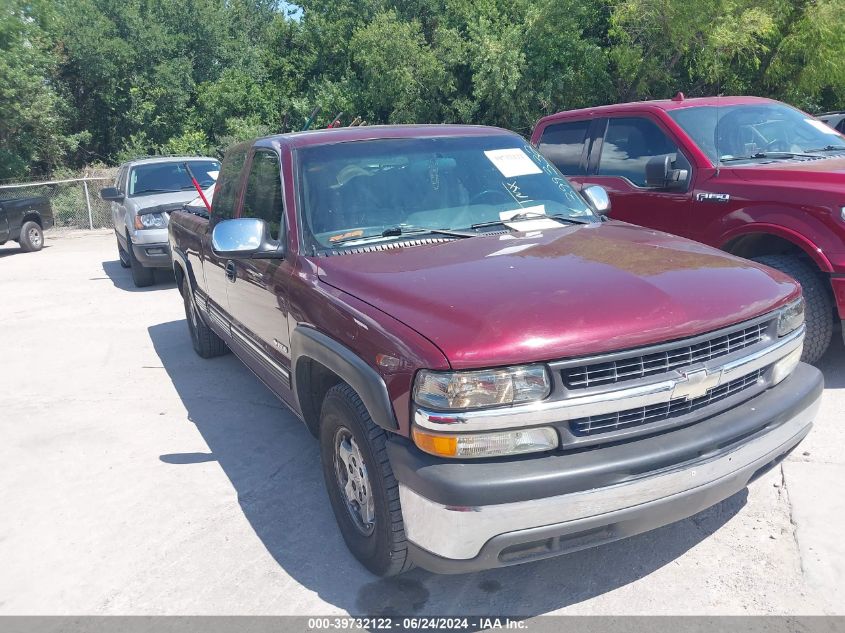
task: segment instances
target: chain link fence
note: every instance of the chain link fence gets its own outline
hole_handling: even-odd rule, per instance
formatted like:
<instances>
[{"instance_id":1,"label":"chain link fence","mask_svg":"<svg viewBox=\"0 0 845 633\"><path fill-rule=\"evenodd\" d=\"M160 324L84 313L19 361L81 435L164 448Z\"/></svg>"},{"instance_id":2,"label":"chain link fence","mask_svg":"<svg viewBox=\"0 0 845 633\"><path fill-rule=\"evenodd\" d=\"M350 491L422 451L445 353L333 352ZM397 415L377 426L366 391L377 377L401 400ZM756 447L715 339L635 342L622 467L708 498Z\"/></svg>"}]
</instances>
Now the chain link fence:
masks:
<instances>
[{"instance_id":1,"label":"chain link fence","mask_svg":"<svg viewBox=\"0 0 845 633\"><path fill-rule=\"evenodd\" d=\"M58 228L81 229L107 228L112 227L112 221L110 203L102 200L99 195L101 188L112 186L117 169L103 169L74 178L59 178L51 180L9 183L0 183L0 201L38 196L43 196L49 198L54 217L54 226Z\"/></svg>"}]
</instances>

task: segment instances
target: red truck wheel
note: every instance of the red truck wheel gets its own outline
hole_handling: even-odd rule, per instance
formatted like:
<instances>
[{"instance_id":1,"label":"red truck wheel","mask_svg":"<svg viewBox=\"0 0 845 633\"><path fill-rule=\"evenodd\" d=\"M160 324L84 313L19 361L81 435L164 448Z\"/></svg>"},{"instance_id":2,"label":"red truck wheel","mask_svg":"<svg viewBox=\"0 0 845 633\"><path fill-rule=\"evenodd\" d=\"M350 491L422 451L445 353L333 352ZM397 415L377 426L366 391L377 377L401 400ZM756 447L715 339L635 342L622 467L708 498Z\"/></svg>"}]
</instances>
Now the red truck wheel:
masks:
<instances>
[{"instance_id":1,"label":"red truck wheel","mask_svg":"<svg viewBox=\"0 0 845 633\"><path fill-rule=\"evenodd\" d=\"M753 258L756 262L769 266L790 276L801 284L805 301L805 311L806 333L802 361L814 364L824 355L832 339L833 319L833 306L830 294L824 284L824 280L817 270L797 257L785 255L773 255Z\"/></svg>"},{"instance_id":2,"label":"red truck wheel","mask_svg":"<svg viewBox=\"0 0 845 633\"><path fill-rule=\"evenodd\" d=\"M409 559L399 498L398 485L386 454L386 432L374 423L357 393L348 384L340 383L329 390L322 404L320 428L321 458L324 476L332 508L347 547L366 568L378 576L392 576L411 569L413 565Z\"/></svg>"}]
</instances>

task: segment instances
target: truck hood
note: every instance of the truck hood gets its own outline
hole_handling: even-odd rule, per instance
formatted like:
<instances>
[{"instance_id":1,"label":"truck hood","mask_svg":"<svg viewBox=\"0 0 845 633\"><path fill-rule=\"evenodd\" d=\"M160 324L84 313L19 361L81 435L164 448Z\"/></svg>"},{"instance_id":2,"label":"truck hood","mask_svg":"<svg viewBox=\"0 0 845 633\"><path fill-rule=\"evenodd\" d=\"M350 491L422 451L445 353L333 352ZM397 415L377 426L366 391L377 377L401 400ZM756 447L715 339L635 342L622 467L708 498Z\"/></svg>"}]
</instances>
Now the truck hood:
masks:
<instances>
[{"instance_id":1,"label":"truck hood","mask_svg":"<svg viewBox=\"0 0 845 633\"><path fill-rule=\"evenodd\" d=\"M533 233L511 233L371 252L339 255L317 260L319 280L368 303L407 324L438 346L454 368L497 366L586 355L641 346L691 336L749 319L776 308L798 293L797 283L780 273L689 240L619 222L557 228Z\"/></svg>"},{"instance_id":2,"label":"truck hood","mask_svg":"<svg viewBox=\"0 0 845 633\"><path fill-rule=\"evenodd\" d=\"M816 184L838 185L839 189L845 191L845 157L830 157L814 160L792 161L776 161L771 163L750 165L744 165L740 167L731 167L732 171L739 177L747 181L775 180L779 183L794 183L799 185L803 184L811 187Z\"/></svg>"}]
</instances>

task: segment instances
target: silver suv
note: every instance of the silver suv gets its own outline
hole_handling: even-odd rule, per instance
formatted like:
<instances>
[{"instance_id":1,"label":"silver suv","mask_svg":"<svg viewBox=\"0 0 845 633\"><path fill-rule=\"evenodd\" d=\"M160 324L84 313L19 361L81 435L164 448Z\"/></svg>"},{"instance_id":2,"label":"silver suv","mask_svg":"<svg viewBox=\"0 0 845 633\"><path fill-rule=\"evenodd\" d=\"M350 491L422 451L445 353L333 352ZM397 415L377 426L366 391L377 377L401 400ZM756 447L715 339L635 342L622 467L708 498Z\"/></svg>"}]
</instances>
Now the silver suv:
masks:
<instances>
[{"instance_id":1,"label":"silver suv","mask_svg":"<svg viewBox=\"0 0 845 633\"><path fill-rule=\"evenodd\" d=\"M121 266L131 269L133 281L136 287L151 286L155 281L153 268L169 269L171 265L167 231L170 212L181 207L196 197L196 190L185 167L186 162L202 188L207 188L215 182L220 168L220 162L210 157L160 157L134 160L121 165L113 187L104 188L100 194L102 199L110 202Z\"/></svg>"}]
</instances>

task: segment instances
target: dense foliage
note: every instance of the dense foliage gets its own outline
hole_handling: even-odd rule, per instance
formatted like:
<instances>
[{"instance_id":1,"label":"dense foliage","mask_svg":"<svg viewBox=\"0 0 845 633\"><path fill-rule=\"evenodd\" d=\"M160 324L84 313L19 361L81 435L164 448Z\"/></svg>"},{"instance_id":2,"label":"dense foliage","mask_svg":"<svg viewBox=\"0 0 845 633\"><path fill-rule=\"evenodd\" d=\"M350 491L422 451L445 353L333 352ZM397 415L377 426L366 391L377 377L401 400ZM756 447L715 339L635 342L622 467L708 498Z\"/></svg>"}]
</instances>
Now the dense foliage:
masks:
<instances>
[{"instance_id":1,"label":"dense foliage","mask_svg":"<svg viewBox=\"0 0 845 633\"><path fill-rule=\"evenodd\" d=\"M779 98L811 111L845 106L845 0L305 0L294 6L276 0L0 0L0 178L21 177L94 162L111 163L133 155L152 153L212 152L238 139L301 127L316 105L321 108L314 125L325 126L341 110L345 124L357 115L369 122L467 122L500 125L526 134L538 116L558 110L622 100L666 97L681 89L689 95L748 93Z\"/></svg>"}]
</instances>

